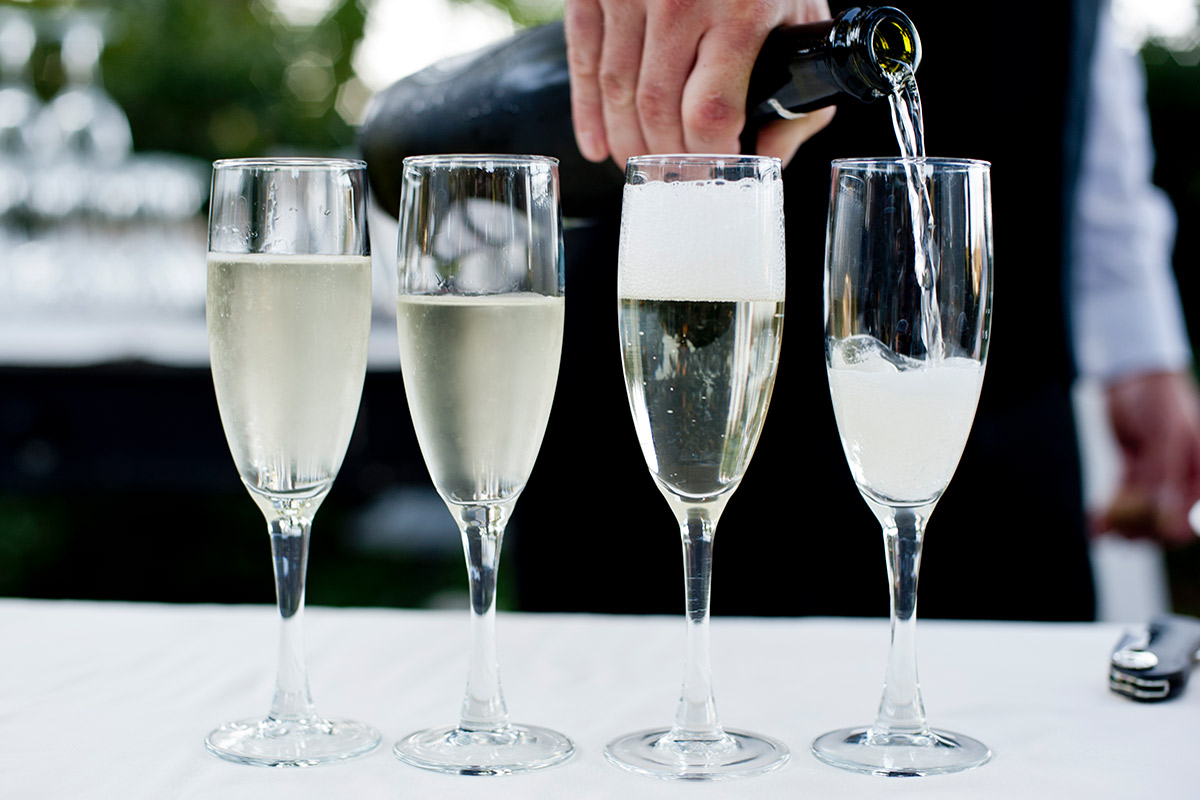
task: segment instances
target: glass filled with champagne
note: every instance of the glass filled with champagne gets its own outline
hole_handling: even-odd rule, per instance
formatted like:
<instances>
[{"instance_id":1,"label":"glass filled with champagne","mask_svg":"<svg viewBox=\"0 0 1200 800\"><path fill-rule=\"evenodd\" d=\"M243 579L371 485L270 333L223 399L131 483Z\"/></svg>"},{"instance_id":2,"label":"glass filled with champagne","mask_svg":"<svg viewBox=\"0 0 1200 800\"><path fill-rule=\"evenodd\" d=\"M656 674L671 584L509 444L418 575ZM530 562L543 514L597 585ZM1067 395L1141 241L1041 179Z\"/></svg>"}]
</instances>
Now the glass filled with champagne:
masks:
<instances>
[{"instance_id":1,"label":"glass filled with champagne","mask_svg":"<svg viewBox=\"0 0 1200 800\"><path fill-rule=\"evenodd\" d=\"M307 766L354 757L372 751L381 740L377 731L363 723L326 719L316 713L309 691L301 629L310 528L314 515L332 487L354 429L365 375L371 312L371 262L367 228L365 163L351 159L228 159L214 164L210 205L206 308L212 378L224 430L239 476L266 519L273 554L278 606L282 619L274 698L266 718L226 723L208 735L206 745L212 753L232 761L269 766Z\"/></svg>"},{"instance_id":2,"label":"glass filled with champagne","mask_svg":"<svg viewBox=\"0 0 1200 800\"><path fill-rule=\"evenodd\" d=\"M784 317L785 267L781 165L777 159L763 157L666 155L635 157L627 162L619 250L618 285L619 330L628 400L645 463L679 523L685 569L687 652L682 692L673 727L640 731L610 742L604 752L610 762L635 772L661 778L712 780L763 773L783 765L789 750L774 738L722 728L714 704L709 657L709 606L712 547L717 522L742 479L757 443L774 385Z\"/></svg>"},{"instance_id":3,"label":"glass filled with champagne","mask_svg":"<svg viewBox=\"0 0 1200 800\"><path fill-rule=\"evenodd\" d=\"M989 164L982 161L923 158L844 159L833 163L825 267L825 346L828 381L840 438L853 480L882 527L891 593L891 644L883 694L874 725L833 731L818 738L811 746L818 759L846 769L893 776L927 775L965 770L989 761L990 749L971 737L929 728L918 681L915 642L917 580L926 524L954 473L967 441L982 387L990 333L992 286L992 229Z\"/></svg>"},{"instance_id":4,"label":"glass filled with champagne","mask_svg":"<svg viewBox=\"0 0 1200 800\"><path fill-rule=\"evenodd\" d=\"M546 157L502 155L413 156L404 160L398 251L399 277L397 317L401 367L410 415L431 480L460 528L468 569L472 639L467 684L458 724L417 731L395 744L394 754L404 762L427 769L457 774L496 775L529 771L559 764L575 752L571 740L552 729L510 722L500 684L495 638L495 590L503 533L533 467L547 425L558 376L564 325L564 269L557 161Z\"/></svg>"}]
</instances>

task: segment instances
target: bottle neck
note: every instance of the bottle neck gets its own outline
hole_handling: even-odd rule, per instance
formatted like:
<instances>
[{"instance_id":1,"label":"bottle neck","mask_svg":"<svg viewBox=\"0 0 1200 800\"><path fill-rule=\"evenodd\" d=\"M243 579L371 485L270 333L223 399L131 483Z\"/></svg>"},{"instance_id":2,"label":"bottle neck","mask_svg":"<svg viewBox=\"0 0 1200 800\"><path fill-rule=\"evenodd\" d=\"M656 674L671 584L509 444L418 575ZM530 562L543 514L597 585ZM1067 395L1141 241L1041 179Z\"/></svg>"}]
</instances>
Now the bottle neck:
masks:
<instances>
[{"instance_id":1,"label":"bottle neck","mask_svg":"<svg viewBox=\"0 0 1200 800\"><path fill-rule=\"evenodd\" d=\"M773 119L786 118L829 105L846 95L867 102L893 93L894 86L890 76L904 63L914 72L920 60L920 41L914 26L902 12L888 7L864 8L854 7L844 11L832 20L778 28L768 36L752 73L748 98L750 124L760 126Z\"/></svg>"},{"instance_id":2,"label":"bottle neck","mask_svg":"<svg viewBox=\"0 0 1200 800\"><path fill-rule=\"evenodd\" d=\"M842 91L833 74L833 65L829 59L835 19L814 23L776 28L768 36L755 63L751 76L747 99L747 111L751 124L802 113L831 104ZM795 82L799 70L801 83Z\"/></svg>"}]
</instances>

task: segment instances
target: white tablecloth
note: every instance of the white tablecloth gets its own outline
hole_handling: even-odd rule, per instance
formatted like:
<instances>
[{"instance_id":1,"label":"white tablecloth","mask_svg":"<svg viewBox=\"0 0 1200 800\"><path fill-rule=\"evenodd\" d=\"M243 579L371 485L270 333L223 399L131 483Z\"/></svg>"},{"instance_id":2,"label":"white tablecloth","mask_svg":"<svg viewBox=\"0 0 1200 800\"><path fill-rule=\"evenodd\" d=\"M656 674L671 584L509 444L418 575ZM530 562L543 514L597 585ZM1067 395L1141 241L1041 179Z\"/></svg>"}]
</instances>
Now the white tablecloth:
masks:
<instances>
[{"instance_id":1,"label":"white tablecloth","mask_svg":"<svg viewBox=\"0 0 1200 800\"><path fill-rule=\"evenodd\" d=\"M0 600L0 798L7 800L237 798L439 798L556 798L1075 798L1194 797L1196 781L1192 764L1200 751L1200 684L1175 701L1139 705L1107 691L1106 656L1122 629L1115 625L919 622L922 686L931 723L981 738L996 754L991 764L964 774L913 779L890 779L846 773L819 763L807 751L812 738L832 728L870 722L878 702L888 638L885 620L714 619L713 662L718 707L725 725L771 734L789 744L793 759L780 770L757 778L709 784L664 782L627 773L604 762L602 748L614 735L671 722L681 679L684 628L681 618L500 614L498 625L501 669L512 718L562 730L577 742L576 757L558 768L496 779L439 775L405 765L390 755L391 742L414 729L455 721L465 680L468 625L463 613L310 608L305 627L311 687L321 713L370 721L384 734L384 746L360 760L307 769L275 770L226 763L206 753L201 740L216 723L266 712L273 684L277 618L273 608Z\"/></svg>"}]
</instances>

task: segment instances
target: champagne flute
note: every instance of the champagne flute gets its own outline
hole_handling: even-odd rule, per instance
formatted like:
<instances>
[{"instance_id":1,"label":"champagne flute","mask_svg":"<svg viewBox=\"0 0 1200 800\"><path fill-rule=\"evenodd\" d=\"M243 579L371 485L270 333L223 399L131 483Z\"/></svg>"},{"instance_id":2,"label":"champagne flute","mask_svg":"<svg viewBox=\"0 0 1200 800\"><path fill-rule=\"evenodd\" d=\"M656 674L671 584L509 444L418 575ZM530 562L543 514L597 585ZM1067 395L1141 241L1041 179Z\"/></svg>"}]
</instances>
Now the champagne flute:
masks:
<instances>
[{"instance_id":1,"label":"champagne flute","mask_svg":"<svg viewBox=\"0 0 1200 800\"><path fill-rule=\"evenodd\" d=\"M530 771L560 763L571 756L575 747L567 737L546 728L511 724L501 689L495 643L495 589L503 532L531 471L547 425L558 374L564 323L564 268L556 159L513 155L449 155L405 158L400 212L398 329L402 374L414 428L432 481L460 528L468 569L472 639L467 685L458 724L419 731L396 743L394 753L402 762L447 773L490 775Z\"/></svg>"},{"instance_id":2,"label":"champagne flute","mask_svg":"<svg viewBox=\"0 0 1200 800\"><path fill-rule=\"evenodd\" d=\"M365 164L360 161L327 159L246 159L215 162L209 216L209 244L206 310L214 385L226 438L243 483L266 518L274 562L278 606L282 621L274 699L266 719L229 722L210 733L205 742L211 752L230 761L269 766L309 766L363 755L379 745L379 732L360 722L328 720L316 714L308 686L301 630L309 536L313 516L329 491L343 459L355 423L365 375L371 299L371 262L367 230Z\"/></svg>"},{"instance_id":3,"label":"champagne flute","mask_svg":"<svg viewBox=\"0 0 1200 800\"><path fill-rule=\"evenodd\" d=\"M680 525L685 570L687 654L682 691L673 727L631 733L608 744L604 753L610 762L635 772L661 778L707 780L746 776L776 769L788 759L788 748L772 738L722 728L714 704L709 657L709 612L711 553L717 521L741 480L755 448L774 384L782 329L785 288L782 179L780 161L762 156L638 156L627 161L618 268L619 322L626 386L634 423L647 466Z\"/></svg>"},{"instance_id":4,"label":"champagne flute","mask_svg":"<svg viewBox=\"0 0 1200 800\"><path fill-rule=\"evenodd\" d=\"M816 739L811 748L819 759L842 768L884 775L906 776L956 772L984 764L992 755L985 745L967 736L929 728L917 679L915 640L917 578L926 523L956 469L970 431L984 376L991 316L992 238L989 164L980 161L894 158L834 161L825 268L825 321L827 374L840 437L856 486L882 525L891 593L891 645L883 695L874 726L833 731Z\"/></svg>"}]
</instances>

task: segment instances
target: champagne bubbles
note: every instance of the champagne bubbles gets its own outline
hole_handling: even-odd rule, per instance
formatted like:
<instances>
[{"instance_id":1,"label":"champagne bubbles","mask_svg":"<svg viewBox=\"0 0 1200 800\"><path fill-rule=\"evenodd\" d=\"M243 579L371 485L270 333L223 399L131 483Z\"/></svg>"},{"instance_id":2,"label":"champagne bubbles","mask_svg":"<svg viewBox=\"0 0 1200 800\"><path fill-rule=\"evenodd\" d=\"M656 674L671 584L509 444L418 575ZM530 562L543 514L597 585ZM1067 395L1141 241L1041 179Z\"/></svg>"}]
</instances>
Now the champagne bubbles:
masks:
<instances>
[{"instance_id":1,"label":"champagne bubbles","mask_svg":"<svg viewBox=\"0 0 1200 800\"><path fill-rule=\"evenodd\" d=\"M617 293L622 297L667 300L783 300L785 293L785 268L782 181L777 178L764 187L761 181L749 177L738 180L660 181L626 185L623 206Z\"/></svg>"}]
</instances>

